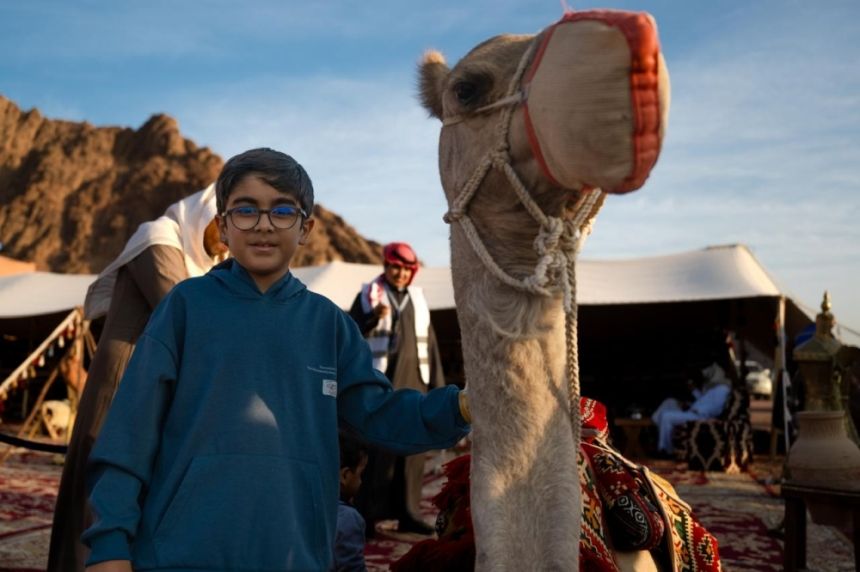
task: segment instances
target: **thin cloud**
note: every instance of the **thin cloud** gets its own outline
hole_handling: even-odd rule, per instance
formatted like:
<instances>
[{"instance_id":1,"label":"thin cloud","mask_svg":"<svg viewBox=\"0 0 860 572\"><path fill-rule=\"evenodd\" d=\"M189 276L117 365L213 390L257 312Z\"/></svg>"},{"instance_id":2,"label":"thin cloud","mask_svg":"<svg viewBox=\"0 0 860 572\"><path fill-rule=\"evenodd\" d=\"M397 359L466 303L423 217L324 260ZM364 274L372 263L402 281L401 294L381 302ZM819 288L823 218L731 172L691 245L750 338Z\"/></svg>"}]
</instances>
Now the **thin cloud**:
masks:
<instances>
[{"instance_id":1,"label":"thin cloud","mask_svg":"<svg viewBox=\"0 0 860 572\"><path fill-rule=\"evenodd\" d=\"M290 151L310 170L321 202L340 214L363 234L380 241L413 240L422 258L432 264L448 264L448 228L439 220L445 208L437 170L438 121L428 120L414 97L414 61L427 46L442 49L452 62L484 38L501 32L532 33L561 16L558 2L530 3L508 0L449 3L264 1L244 4L220 0L191 3L70 3L57 1L0 4L0 45L7 57L0 67L5 95L22 94L21 106L38 105L55 117L140 126L149 114L162 110L178 118L184 134L226 157L251 147L267 145ZM860 293L842 286L860 282L860 199L860 73L860 37L855 30L860 11L857 0L832 0L827 7L796 1L690 3L617 1L616 8L649 9L658 20L674 86L671 119L661 159L643 191L609 200L584 251L589 258L644 256L696 249L711 244L746 242L767 267L813 308L829 283L842 321L860 327Z\"/></svg>"},{"instance_id":2,"label":"thin cloud","mask_svg":"<svg viewBox=\"0 0 860 572\"><path fill-rule=\"evenodd\" d=\"M207 144L226 158L245 149L260 146L271 146L293 154L308 170L314 182L319 202L336 211L366 236L382 241L411 239L425 261L432 264L447 264L447 227L440 219L446 208L436 165L438 122L428 121L412 92L413 79L406 76L357 80L320 76L300 82L273 79L257 80L254 85L265 87L250 93L242 88L222 90L216 100L209 100L187 92L174 104L184 132L199 142Z\"/></svg>"}]
</instances>

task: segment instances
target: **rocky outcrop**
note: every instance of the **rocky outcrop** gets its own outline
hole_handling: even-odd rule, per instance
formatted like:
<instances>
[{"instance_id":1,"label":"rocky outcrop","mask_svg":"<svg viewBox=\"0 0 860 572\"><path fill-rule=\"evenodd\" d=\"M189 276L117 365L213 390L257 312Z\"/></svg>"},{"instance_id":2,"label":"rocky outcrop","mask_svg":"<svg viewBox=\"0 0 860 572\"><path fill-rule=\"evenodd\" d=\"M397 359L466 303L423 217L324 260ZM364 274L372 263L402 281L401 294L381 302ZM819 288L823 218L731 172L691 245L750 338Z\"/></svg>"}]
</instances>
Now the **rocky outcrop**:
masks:
<instances>
[{"instance_id":1,"label":"rocky outcrop","mask_svg":"<svg viewBox=\"0 0 860 572\"><path fill-rule=\"evenodd\" d=\"M0 96L0 240L3 244L3 253L18 259L34 261L40 270L73 273L98 273L120 252L125 242L140 223L160 216L169 204L206 186L215 179L223 163L222 159L206 147L200 147L182 136L175 119L163 114L154 115L137 130L120 127L96 127L90 124L48 119L37 110L23 111L11 101ZM297 255L294 266L320 264L332 260L375 263L381 262L381 245L363 238L339 216L319 206L315 210L318 221L310 242Z\"/></svg>"},{"instance_id":2,"label":"rocky outcrop","mask_svg":"<svg viewBox=\"0 0 860 572\"><path fill-rule=\"evenodd\" d=\"M353 227L348 224L338 215L317 204L314 208L315 227L312 232L309 243L298 250L293 260L292 266L313 266L336 260L347 262L378 264L382 264L382 245L374 241L363 238Z\"/></svg>"}]
</instances>

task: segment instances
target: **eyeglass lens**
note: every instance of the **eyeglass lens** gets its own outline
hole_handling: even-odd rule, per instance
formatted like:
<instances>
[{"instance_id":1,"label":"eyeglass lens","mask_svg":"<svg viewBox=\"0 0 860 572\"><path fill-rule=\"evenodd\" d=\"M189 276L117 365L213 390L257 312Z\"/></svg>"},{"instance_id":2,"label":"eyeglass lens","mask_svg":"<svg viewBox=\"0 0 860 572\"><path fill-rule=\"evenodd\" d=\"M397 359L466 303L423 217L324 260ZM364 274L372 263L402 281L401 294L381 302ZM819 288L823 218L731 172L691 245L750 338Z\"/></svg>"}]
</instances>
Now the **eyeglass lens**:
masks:
<instances>
[{"instance_id":1,"label":"eyeglass lens","mask_svg":"<svg viewBox=\"0 0 860 572\"><path fill-rule=\"evenodd\" d=\"M238 230L250 230L257 226L263 213L267 215L272 226L276 228L284 230L292 228L298 219L300 214L300 209L293 207L286 206L269 209L259 209L255 207L247 206L242 206L230 210L229 213L231 220Z\"/></svg>"}]
</instances>

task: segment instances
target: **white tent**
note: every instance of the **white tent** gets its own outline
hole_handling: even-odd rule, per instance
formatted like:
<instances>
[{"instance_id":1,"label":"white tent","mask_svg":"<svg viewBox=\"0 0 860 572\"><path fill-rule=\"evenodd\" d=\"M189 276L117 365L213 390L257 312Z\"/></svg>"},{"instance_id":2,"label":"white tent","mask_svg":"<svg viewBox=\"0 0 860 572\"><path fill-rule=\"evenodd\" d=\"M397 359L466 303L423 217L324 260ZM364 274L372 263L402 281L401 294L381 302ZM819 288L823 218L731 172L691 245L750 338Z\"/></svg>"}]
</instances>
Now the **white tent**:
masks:
<instances>
[{"instance_id":1,"label":"white tent","mask_svg":"<svg viewBox=\"0 0 860 572\"><path fill-rule=\"evenodd\" d=\"M349 309L362 284L369 282L379 275L383 270L382 265L373 265L350 263L336 261L320 266L294 268L293 272L310 290L326 296L342 308ZM450 269L446 267L421 267L413 283L423 289L430 309L434 310L455 309L455 304Z\"/></svg>"},{"instance_id":2,"label":"white tent","mask_svg":"<svg viewBox=\"0 0 860 572\"><path fill-rule=\"evenodd\" d=\"M583 373L592 396L607 398L604 392L644 392L634 398L645 404L650 391L662 395L690 368L706 362L718 341L719 332L733 331L755 357L768 363L778 351L774 329L783 303L785 308L784 321L788 344L811 319L772 278L746 246L727 245L676 254L620 260L579 260L577 267L577 300L580 306L579 323ZM456 379L459 374L459 329L456 317L451 274L448 267L420 268L415 280L425 291L446 367L456 369L448 375ZM361 284L371 280L383 270L381 266L333 262L322 266L294 269L294 274L312 290L328 297L345 310L351 305Z\"/></svg>"},{"instance_id":3,"label":"white tent","mask_svg":"<svg viewBox=\"0 0 860 572\"><path fill-rule=\"evenodd\" d=\"M67 340L82 340L87 330L78 307L82 306L88 286L97 277L93 275L71 275L25 271L0 277L0 332L3 336L4 343L0 350L0 402L5 402L11 393L20 385L26 384L35 379L45 379L42 375L53 369L53 373L46 378L45 392L56 376L56 363L49 363L54 354L55 345L62 349ZM37 372L37 368L49 367L43 372ZM44 399L44 391L39 395L38 400Z\"/></svg>"},{"instance_id":4,"label":"white tent","mask_svg":"<svg viewBox=\"0 0 860 572\"><path fill-rule=\"evenodd\" d=\"M0 319L17 318L57 313L70 310L77 306L82 306L88 286L95 280L96 275L78 275L41 272L27 272L6 276L0 276Z\"/></svg>"},{"instance_id":5,"label":"white tent","mask_svg":"<svg viewBox=\"0 0 860 572\"><path fill-rule=\"evenodd\" d=\"M742 245L712 247L679 254L621 260L579 260L577 268L577 298L580 305L634 304L764 297L777 297L784 294L775 282L747 248ZM382 271L382 266L334 262L321 266L294 269L294 274L312 290L328 297L344 309L350 306L361 284L372 279ZM414 283L424 289L431 310L455 309L450 267L426 267L420 269Z\"/></svg>"},{"instance_id":6,"label":"white tent","mask_svg":"<svg viewBox=\"0 0 860 572\"><path fill-rule=\"evenodd\" d=\"M749 298L764 296L775 297L785 294L744 244L712 247L694 251L670 255L611 261L584 260L579 263L577 274L578 280L578 302L584 305L611 304L631 304Z\"/></svg>"},{"instance_id":7,"label":"white tent","mask_svg":"<svg viewBox=\"0 0 860 572\"><path fill-rule=\"evenodd\" d=\"M634 304L767 297L786 295L744 245L729 245L670 255L619 260L580 260L577 269L577 301L582 305ZM95 275L69 275L40 272L32 272L0 277L0 319L55 313L82 305L88 285L95 279ZM349 307L362 284L371 280L382 271L382 266L337 262L332 262L321 266L294 268L293 273L312 290L326 296L344 309ZM450 267L423 267L417 275L414 284L423 287L431 310L455 309Z\"/></svg>"},{"instance_id":8,"label":"white tent","mask_svg":"<svg viewBox=\"0 0 860 572\"><path fill-rule=\"evenodd\" d=\"M583 372L609 372L620 364L634 371L617 373L618 379L642 374L644 368L667 370L682 356L692 362L700 359L697 353L706 345L709 331L733 330L767 356L773 353L775 319L784 300L788 341L811 321L771 277L744 245L712 247L678 254L621 260L580 260L577 269L577 292L580 311L580 341L584 357ZM82 305L88 285L96 278L91 275L64 275L36 272L0 277L0 318L4 328L34 334L37 328L45 334L74 307ZM450 364L458 361L460 335L456 315L451 275L448 267L421 268L414 282L425 290L440 346ZM329 298L342 308L349 309L362 283L370 281L382 271L382 266L333 262L322 266L297 268L292 272L312 290Z\"/></svg>"}]
</instances>

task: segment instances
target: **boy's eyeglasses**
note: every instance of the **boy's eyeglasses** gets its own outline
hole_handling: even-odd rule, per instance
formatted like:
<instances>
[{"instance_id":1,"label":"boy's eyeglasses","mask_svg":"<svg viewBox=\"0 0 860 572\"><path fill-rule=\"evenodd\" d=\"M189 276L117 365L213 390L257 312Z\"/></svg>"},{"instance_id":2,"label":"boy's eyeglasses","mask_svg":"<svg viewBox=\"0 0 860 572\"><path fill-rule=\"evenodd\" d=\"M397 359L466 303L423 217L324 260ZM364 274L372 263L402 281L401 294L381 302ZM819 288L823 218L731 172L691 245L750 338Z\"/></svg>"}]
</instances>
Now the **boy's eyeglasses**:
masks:
<instances>
[{"instance_id":1,"label":"boy's eyeglasses","mask_svg":"<svg viewBox=\"0 0 860 572\"><path fill-rule=\"evenodd\" d=\"M267 215L272 226L278 229L284 230L291 229L300 218L306 218L307 214L302 209L292 206L284 205L275 207L271 209L260 209L254 206L240 206L226 210L224 214L228 217L236 228L244 231L251 230L257 226L263 213Z\"/></svg>"}]
</instances>

